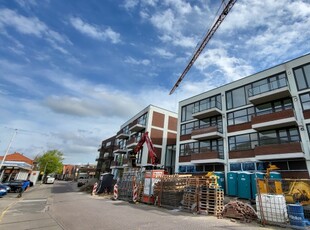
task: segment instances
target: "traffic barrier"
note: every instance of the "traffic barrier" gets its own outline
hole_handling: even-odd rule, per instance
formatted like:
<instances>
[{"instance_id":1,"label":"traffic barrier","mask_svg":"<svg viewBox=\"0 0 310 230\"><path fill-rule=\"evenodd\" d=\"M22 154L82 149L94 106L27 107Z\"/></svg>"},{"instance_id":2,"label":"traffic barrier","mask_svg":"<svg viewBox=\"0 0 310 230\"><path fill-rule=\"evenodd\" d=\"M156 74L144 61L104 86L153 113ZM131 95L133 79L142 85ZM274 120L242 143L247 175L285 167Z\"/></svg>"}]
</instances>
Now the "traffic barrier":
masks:
<instances>
[{"instance_id":1,"label":"traffic barrier","mask_svg":"<svg viewBox=\"0 0 310 230\"><path fill-rule=\"evenodd\" d=\"M138 198L138 189L135 183L134 182L133 195L133 202L137 202Z\"/></svg>"},{"instance_id":2,"label":"traffic barrier","mask_svg":"<svg viewBox=\"0 0 310 230\"><path fill-rule=\"evenodd\" d=\"M114 200L117 200L118 198L118 186L116 183L114 186Z\"/></svg>"},{"instance_id":3,"label":"traffic barrier","mask_svg":"<svg viewBox=\"0 0 310 230\"><path fill-rule=\"evenodd\" d=\"M94 185L92 192L92 195L95 195L96 194L97 186L98 188L98 184L97 181Z\"/></svg>"}]
</instances>

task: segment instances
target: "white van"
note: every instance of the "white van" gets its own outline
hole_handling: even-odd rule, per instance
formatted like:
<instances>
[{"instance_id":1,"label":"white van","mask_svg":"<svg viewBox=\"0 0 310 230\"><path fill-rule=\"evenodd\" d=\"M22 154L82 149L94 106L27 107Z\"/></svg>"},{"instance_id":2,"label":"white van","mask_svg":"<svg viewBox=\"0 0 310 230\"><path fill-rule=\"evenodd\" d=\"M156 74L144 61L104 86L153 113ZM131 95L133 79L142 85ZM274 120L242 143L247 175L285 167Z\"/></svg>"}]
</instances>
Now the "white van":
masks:
<instances>
[{"instance_id":1,"label":"white van","mask_svg":"<svg viewBox=\"0 0 310 230\"><path fill-rule=\"evenodd\" d=\"M87 182L88 184L89 176L85 173L86 174L82 173L84 174L81 173L78 178L77 182L77 186L80 187L86 184Z\"/></svg>"}]
</instances>

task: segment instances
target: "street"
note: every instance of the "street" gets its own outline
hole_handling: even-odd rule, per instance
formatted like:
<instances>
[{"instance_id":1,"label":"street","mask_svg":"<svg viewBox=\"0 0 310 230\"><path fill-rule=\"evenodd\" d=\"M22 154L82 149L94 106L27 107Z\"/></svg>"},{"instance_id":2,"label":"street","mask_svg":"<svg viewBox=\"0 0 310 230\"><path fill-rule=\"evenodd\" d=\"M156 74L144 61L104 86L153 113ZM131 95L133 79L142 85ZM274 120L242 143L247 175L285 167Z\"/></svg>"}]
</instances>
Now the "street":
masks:
<instances>
[{"instance_id":1,"label":"street","mask_svg":"<svg viewBox=\"0 0 310 230\"><path fill-rule=\"evenodd\" d=\"M122 201L116 201L100 196L92 196L84 192L79 192L75 182L59 181L55 181L55 184L38 184L24 193L22 198L16 198L17 193L10 193L6 196L0 199L0 209L2 212L0 218L0 229L12 229L16 230L37 229L43 229L54 230L63 229L67 230L92 229L118 230L119 229L177 229L179 230L196 229L262 229L262 227L255 223L247 223L233 222L228 219L218 219L213 216L195 215L177 210L170 210L149 205L143 204L134 204ZM263 229L276 229L269 226Z\"/></svg>"}]
</instances>

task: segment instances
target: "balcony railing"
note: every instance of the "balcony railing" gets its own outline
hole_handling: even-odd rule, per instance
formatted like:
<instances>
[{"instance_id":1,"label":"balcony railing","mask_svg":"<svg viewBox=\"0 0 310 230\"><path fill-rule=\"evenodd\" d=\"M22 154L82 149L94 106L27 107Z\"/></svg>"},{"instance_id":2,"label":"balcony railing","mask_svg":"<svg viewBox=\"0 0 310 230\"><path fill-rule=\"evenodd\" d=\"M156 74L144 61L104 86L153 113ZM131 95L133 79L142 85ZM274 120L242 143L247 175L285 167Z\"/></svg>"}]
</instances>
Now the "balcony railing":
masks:
<instances>
[{"instance_id":1,"label":"balcony railing","mask_svg":"<svg viewBox=\"0 0 310 230\"><path fill-rule=\"evenodd\" d=\"M198 106L195 106L193 109L193 114L194 114L207 111L210 110L216 109L221 110L222 106L220 101L212 101L214 102L202 104Z\"/></svg>"},{"instance_id":2,"label":"balcony railing","mask_svg":"<svg viewBox=\"0 0 310 230\"><path fill-rule=\"evenodd\" d=\"M130 131L133 132L139 132L146 128L146 120L138 121L140 120L137 120L133 121L129 128Z\"/></svg>"},{"instance_id":3,"label":"balcony railing","mask_svg":"<svg viewBox=\"0 0 310 230\"><path fill-rule=\"evenodd\" d=\"M286 78L282 78L282 79L277 80L264 84L251 88L248 91L249 99L253 104L263 103L267 101L274 100L286 97L291 96L289 87L288 82Z\"/></svg>"},{"instance_id":4,"label":"balcony railing","mask_svg":"<svg viewBox=\"0 0 310 230\"><path fill-rule=\"evenodd\" d=\"M276 80L269 83L263 84L256 87L251 88L248 90L249 94L249 97L255 96L257 95L271 91L285 87L289 86L286 78L281 78L283 79Z\"/></svg>"},{"instance_id":5,"label":"balcony railing","mask_svg":"<svg viewBox=\"0 0 310 230\"><path fill-rule=\"evenodd\" d=\"M218 125L214 126L204 126L196 127L192 130L191 137L192 139L199 140L207 139L218 138L223 137L222 132L222 126Z\"/></svg>"},{"instance_id":6,"label":"balcony railing","mask_svg":"<svg viewBox=\"0 0 310 230\"><path fill-rule=\"evenodd\" d=\"M297 121L295 115L295 113L293 109L287 109L289 110L277 111L279 112L266 113L262 115L254 116L252 118L252 128L259 131L270 129L281 128L290 126L297 125Z\"/></svg>"}]
</instances>

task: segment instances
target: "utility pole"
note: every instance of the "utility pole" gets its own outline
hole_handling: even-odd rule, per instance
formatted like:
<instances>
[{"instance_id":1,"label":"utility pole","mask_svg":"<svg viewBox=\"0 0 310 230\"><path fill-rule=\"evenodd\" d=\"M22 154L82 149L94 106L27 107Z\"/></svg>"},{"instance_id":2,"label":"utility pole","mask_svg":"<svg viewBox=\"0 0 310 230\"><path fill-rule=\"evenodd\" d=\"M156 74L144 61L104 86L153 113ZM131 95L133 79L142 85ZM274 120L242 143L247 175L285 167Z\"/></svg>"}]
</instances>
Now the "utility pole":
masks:
<instances>
[{"instance_id":1,"label":"utility pole","mask_svg":"<svg viewBox=\"0 0 310 230\"><path fill-rule=\"evenodd\" d=\"M15 138L15 137L17 133L17 129L15 129L10 141L4 156L1 162L0 167L1 173L0 178L0 182L2 182L3 177L5 169L4 171L4 168L2 169L4 162L8 153L14 138Z\"/></svg>"},{"instance_id":2,"label":"utility pole","mask_svg":"<svg viewBox=\"0 0 310 230\"><path fill-rule=\"evenodd\" d=\"M46 169L49 162L50 164L49 160L48 162L46 162L44 169L43 176L41 182L42 185L43 183L43 181L46 173Z\"/></svg>"}]
</instances>

